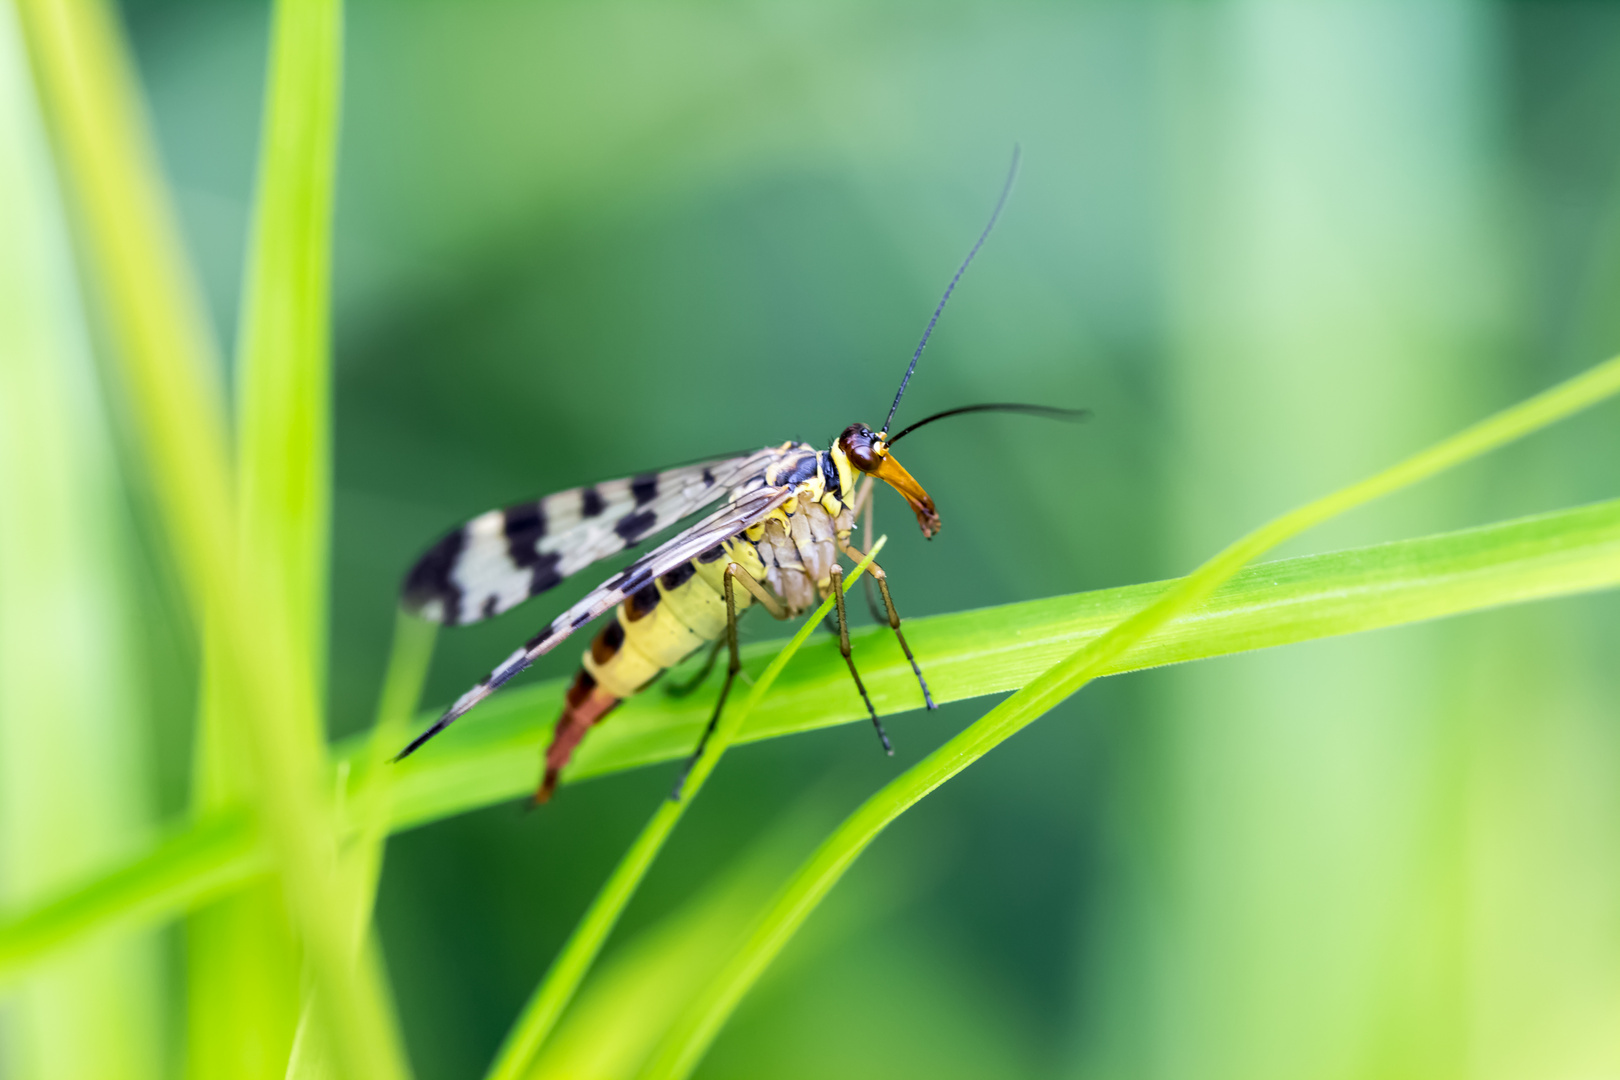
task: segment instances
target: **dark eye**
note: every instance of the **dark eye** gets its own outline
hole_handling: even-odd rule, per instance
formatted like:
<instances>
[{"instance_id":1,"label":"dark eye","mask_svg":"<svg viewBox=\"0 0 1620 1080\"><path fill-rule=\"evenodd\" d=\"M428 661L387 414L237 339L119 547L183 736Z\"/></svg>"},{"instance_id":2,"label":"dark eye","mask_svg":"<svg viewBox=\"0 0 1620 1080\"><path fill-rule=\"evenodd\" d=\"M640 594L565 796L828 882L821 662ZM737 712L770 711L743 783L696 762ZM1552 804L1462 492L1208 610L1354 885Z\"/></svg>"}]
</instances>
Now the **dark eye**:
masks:
<instances>
[{"instance_id":1,"label":"dark eye","mask_svg":"<svg viewBox=\"0 0 1620 1080\"><path fill-rule=\"evenodd\" d=\"M872 472L879 467L881 458L873 451L874 436L870 429L863 424L853 424L840 437L839 441L846 455L854 466L864 473Z\"/></svg>"}]
</instances>

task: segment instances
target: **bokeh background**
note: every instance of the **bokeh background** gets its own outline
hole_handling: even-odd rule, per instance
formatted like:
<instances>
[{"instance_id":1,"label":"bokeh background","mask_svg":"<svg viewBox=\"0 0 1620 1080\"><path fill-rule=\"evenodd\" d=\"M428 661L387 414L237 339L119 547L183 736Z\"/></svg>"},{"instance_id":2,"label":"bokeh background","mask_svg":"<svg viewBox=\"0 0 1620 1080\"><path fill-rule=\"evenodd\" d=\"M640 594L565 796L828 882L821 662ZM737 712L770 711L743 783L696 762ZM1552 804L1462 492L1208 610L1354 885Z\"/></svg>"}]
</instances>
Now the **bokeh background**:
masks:
<instances>
[{"instance_id":1,"label":"bokeh background","mask_svg":"<svg viewBox=\"0 0 1620 1080\"><path fill-rule=\"evenodd\" d=\"M338 736L369 722L402 572L424 544L467 515L544 491L790 438L822 443L853 420L879 421L929 312L992 205L1016 141L1025 165L1007 212L939 324L900 419L974 401L1026 400L1092 408L1084 428L1009 417L962 418L909 439L905 462L937 498L946 530L925 544L896 498L878 507L898 602L907 615L947 611L1172 576L1261 519L1342 484L1620 349L1620 5L1410 3L392 2L350 2L336 277L336 505L329 693ZM1620 1077L1620 729L1615 597L1595 596L1110 680L1092 687L923 803L875 846L738 1014L701 1070L704 1077ZM413 1059L424 1079L476 1076L589 898L670 782L663 767L573 786L541 814L500 806L395 838L380 895L380 924ZM268 10L260 2L134 0L123 7L191 252L202 269L221 341L232 340L258 136ZM735 750L662 858L615 940L636 942L761 844L793 858L862 797L985 709L971 702L892 720L893 763L860 725ZM1289 554L1411 536L1615 495L1619 446L1611 407L1307 536ZM155 745L145 803L154 818L182 811L189 777L190 649L172 588L159 578L137 602L150 628L143 665ZM448 700L572 596L442 636L427 697Z\"/></svg>"}]
</instances>

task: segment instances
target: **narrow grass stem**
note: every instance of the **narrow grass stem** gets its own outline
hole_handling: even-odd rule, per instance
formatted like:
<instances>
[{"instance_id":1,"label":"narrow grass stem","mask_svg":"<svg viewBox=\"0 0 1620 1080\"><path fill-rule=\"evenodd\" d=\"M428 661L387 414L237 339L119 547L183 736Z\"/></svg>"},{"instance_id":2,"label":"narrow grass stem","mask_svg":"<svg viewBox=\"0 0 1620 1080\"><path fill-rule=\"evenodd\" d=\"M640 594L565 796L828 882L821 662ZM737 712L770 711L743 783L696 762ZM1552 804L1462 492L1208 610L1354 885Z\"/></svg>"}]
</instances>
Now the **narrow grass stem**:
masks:
<instances>
[{"instance_id":1,"label":"narrow grass stem","mask_svg":"<svg viewBox=\"0 0 1620 1080\"><path fill-rule=\"evenodd\" d=\"M344 761L344 769L354 768L360 775L348 783L343 775L338 778L338 792L353 791L353 809L339 815L351 821L353 832L344 854L356 907L354 932L357 944L362 939L374 905L392 813L393 782L396 772L389 762L409 730L422 693L439 626L400 611L396 617L393 640L373 727L367 739L365 757L357 762Z\"/></svg>"},{"instance_id":2,"label":"narrow grass stem","mask_svg":"<svg viewBox=\"0 0 1620 1080\"><path fill-rule=\"evenodd\" d=\"M362 753L339 764L336 780L339 820L347 819L352 825L340 855L340 870L348 879L349 927L352 948L362 963L375 963L377 958L365 955L389 827L393 776L390 757L410 726L430 664L438 626L400 611L397 616L375 719ZM286 1073L287 1080L315 1080L332 1074L330 1042L315 1022L315 1001L306 998L302 1005ZM343 800L345 792L353 793L346 807Z\"/></svg>"},{"instance_id":3,"label":"narrow grass stem","mask_svg":"<svg viewBox=\"0 0 1620 1080\"><path fill-rule=\"evenodd\" d=\"M663 800L585 913L510 1032L489 1073L490 1080L519 1080L528 1074L537 1055L600 952L606 940L676 824L698 794L754 707L763 699L787 663L832 610L834 598L829 596L808 618L756 681L741 706L725 711L703 755L694 764L686 779L680 800ZM860 578L887 542L883 536L844 581L845 593Z\"/></svg>"},{"instance_id":4,"label":"narrow grass stem","mask_svg":"<svg viewBox=\"0 0 1620 1080\"><path fill-rule=\"evenodd\" d=\"M743 997L862 852L895 819L941 785L1078 690L1134 644L1205 597L1259 554L1327 519L1464 462L1546 426L1620 392L1620 357L1616 357L1521 403L1500 412L1378 474L1276 518L1224 549L1156 600L1043 673L866 801L819 846L773 901L742 946L677 1019L641 1074L644 1080L688 1077Z\"/></svg>"}]
</instances>

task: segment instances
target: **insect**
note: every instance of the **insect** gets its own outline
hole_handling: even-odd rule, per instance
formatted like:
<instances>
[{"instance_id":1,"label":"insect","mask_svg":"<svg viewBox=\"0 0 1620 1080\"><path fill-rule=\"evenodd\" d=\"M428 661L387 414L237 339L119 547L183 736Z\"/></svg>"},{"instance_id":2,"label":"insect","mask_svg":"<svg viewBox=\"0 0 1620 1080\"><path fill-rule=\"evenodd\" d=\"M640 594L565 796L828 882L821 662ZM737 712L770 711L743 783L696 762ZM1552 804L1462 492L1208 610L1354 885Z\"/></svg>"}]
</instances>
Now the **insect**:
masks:
<instances>
[{"instance_id":1,"label":"insect","mask_svg":"<svg viewBox=\"0 0 1620 1080\"><path fill-rule=\"evenodd\" d=\"M714 730L740 667L736 628L738 616L756 603L778 619L795 618L833 595L841 653L886 752L894 752L851 656L839 555L858 563L866 554L850 543L857 513L871 499L875 481L884 481L906 499L925 537L933 538L941 523L932 498L893 455L893 445L912 430L939 419L976 411L1015 411L1076 418L1084 412L1027 405L978 404L934 414L890 438L889 428L925 345L951 293L996 223L1017 173L1018 153L989 221L952 279L925 330L880 431L852 423L824 449L792 441L745 454L577 488L479 516L442 538L409 571L402 589L406 609L446 625L466 625L501 613L718 501L719 506L597 587L510 655L395 758L406 757L576 631L617 608L585 652L546 753L536 802L547 802L580 741L620 703L711 642L714 649L694 685L706 675L723 642L729 649L729 665L712 715L670 798L679 799L684 778ZM912 666L926 708L936 707L925 677L905 638L884 570L874 562L869 570L883 597L883 614Z\"/></svg>"}]
</instances>

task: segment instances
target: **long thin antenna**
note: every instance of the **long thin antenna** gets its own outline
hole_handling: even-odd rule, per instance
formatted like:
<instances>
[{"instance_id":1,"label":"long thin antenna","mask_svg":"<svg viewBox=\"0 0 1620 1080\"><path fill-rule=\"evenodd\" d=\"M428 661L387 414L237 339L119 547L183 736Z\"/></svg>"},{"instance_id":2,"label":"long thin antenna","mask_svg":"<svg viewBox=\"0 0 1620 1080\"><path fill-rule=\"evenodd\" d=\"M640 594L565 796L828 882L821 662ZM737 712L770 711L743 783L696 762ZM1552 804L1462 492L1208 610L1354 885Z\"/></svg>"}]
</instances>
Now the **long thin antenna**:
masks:
<instances>
[{"instance_id":1,"label":"long thin antenna","mask_svg":"<svg viewBox=\"0 0 1620 1080\"><path fill-rule=\"evenodd\" d=\"M890 448L912 431L938 420L964 414L990 411L1020 413L1076 422L1088 420L1091 416L1090 409L1073 409L1031 404L1005 403L986 403L953 408L922 419L910 425L886 441Z\"/></svg>"},{"instance_id":2,"label":"long thin antenna","mask_svg":"<svg viewBox=\"0 0 1620 1080\"><path fill-rule=\"evenodd\" d=\"M1020 158L1020 147L1015 143L1010 169L998 200L987 224L947 287L928 324L903 378L881 432L886 434L923 350L952 292L965 271L993 229L1013 186L1018 170Z\"/></svg>"}]
</instances>

